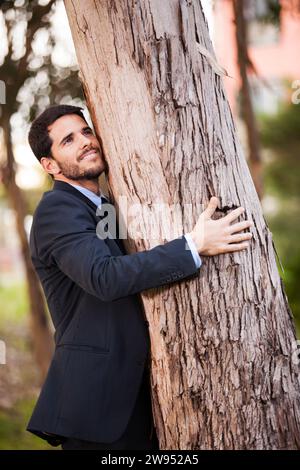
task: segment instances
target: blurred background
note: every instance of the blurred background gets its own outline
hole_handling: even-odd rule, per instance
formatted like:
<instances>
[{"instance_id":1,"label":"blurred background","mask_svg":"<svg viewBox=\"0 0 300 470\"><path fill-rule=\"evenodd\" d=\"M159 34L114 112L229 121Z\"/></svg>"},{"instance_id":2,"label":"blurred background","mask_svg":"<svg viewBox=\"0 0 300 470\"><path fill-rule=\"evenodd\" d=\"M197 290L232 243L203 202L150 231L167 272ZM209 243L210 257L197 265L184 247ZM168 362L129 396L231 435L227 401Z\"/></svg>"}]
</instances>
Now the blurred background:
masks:
<instances>
[{"instance_id":1,"label":"blurred background","mask_svg":"<svg viewBox=\"0 0 300 470\"><path fill-rule=\"evenodd\" d=\"M24 430L47 370L52 350L52 327L44 298L30 261L28 238L33 212L43 192L52 188L52 181L44 172L27 144L27 135L31 121L49 105L59 103L81 105L85 110L85 115L89 118L78 76L77 62L63 1L15 1L0 1L0 449L50 449L47 444ZM201 0L219 65L224 68L224 83L238 131L267 222L275 242L278 266L295 320L298 339L300 335L300 118L300 0Z\"/></svg>"}]
</instances>

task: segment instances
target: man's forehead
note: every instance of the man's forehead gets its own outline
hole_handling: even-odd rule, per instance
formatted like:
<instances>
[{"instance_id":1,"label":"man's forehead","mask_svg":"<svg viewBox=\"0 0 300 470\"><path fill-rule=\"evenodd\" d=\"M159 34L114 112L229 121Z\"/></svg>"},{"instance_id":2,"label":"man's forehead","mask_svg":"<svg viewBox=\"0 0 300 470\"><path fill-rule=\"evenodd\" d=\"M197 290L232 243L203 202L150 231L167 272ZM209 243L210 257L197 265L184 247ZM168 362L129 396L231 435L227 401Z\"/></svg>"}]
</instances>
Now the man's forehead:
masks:
<instances>
[{"instance_id":1,"label":"man's forehead","mask_svg":"<svg viewBox=\"0 0 300 470\"><path fill-rule=\"evenodd\" d=\"M55 121L50 125L48 127L48 131L50 135L54 136L58 136L58 137L66 132L75 132L82 129L82 127L88 126L84 119L79 116L75 114L66 115L62 116Z\"/></svg>"}]
</instances>

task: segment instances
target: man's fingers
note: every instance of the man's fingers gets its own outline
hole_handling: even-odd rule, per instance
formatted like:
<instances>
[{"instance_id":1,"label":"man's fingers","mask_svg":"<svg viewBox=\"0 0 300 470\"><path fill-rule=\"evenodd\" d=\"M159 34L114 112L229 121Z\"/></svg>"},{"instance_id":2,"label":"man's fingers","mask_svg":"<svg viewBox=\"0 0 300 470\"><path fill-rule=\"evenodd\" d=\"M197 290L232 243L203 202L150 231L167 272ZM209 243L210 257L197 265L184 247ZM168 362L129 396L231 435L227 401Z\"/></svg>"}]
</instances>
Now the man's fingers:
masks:
<instances>
[{"instance_id":1,"label":"man's fingers","mask_svg":"<svg viewBox=\"0 0 300 470\"><path fill-rule=\"evenodd\" d=\"M253 226L253 222L247 220L247 221L240 222L229 226L230 235L231 234L238 232L247 228L251 226Z\"/></svg>"},{"instance_id":2,"label":"man's fingers","mask_svg":"<svg viewBox=\"0 0 300 470\"><path fill-rule=\"evenodd\" d=\"M249 247L249 243L247 242L242 243L229 245L227 245L224 251L225 252L233 252L240 251Z\"/></svg>"},{"instance_id":3,"label":"man's fingers","mask_svg":"<svg viewBox=\"0 0 300 470\"><path fill-rule=\"evenodd\" d=\"M252 237L252 233L248 232L247 233L243 233L232 235L230 238L230 242L228 243L235 243L242 242L246 240L250 240Z\"/></svg>"},{"instance_id":4,"label":"man's fingers","mask_svg":"<svg viewBox=\"0 0 300 470\"><path fill-rule=\"evenodd\" d=\"M243 207L238 207L240 208L235 209L232 211L227 215L223 218L223 220L230 223L239 217L245 210Z\"/></svg>"},{"instance_id":5,"label":"man's fingers","mask_svg":"<svg viewBox=\"0 0 300 470\"><path fill-rule=\"evenodd\" d=\"M208 205L204 212L205 216L206 219L211 218L213 214L217 208L219 203L219 199L216 197L212 197L210 200Z\"/></svg>"}]
</instances>

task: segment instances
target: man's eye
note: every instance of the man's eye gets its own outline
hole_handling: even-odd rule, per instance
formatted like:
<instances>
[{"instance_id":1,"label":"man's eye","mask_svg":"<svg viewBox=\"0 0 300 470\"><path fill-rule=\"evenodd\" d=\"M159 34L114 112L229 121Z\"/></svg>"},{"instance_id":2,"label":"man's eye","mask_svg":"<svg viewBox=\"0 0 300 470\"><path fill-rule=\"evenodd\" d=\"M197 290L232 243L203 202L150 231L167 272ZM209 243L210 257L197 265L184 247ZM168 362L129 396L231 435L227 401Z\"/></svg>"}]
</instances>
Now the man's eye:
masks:
<instances>
[{"instance_id":1,"label":"man's eye","mask_svg":"<svg viewBox=\"0 0 300 470\"><path fill-rule=\"evenodd\" d=\"M85 133L92 134L92 130L91 129L87 129L83 132Z\"/></svg>"},{"instance_id":2,"label":"man's eye","mask_svg":"<svg viewBox=\"0 0 300 470\"><path fill-rule=\"evenodd\" d=\"M72 141L72 138L71 137L67 137L64 141L64 144Z\"/></svg>"}]
</instances>

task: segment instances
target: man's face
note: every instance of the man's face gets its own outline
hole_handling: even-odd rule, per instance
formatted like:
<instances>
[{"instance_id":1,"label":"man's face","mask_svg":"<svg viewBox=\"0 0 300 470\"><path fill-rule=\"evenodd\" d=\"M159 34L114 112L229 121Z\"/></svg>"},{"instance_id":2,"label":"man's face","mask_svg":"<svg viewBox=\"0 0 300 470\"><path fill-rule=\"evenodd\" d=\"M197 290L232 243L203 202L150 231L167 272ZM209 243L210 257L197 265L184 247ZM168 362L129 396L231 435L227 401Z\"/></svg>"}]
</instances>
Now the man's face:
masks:
<instances>
[{"instance_id":1,"label":"man's face","mask_svg":"<svg viewBox=\"0 0 300 470\"><path fill-rule=\"evenodd\" d=\"M43 165L46 170L50 169L55 178L56 175L63 176L68 179L75 181L97 179L106 168L106 164L103 158L100 145L92 130L84 120L79 116L75 114L71 114L60 117L48 127L49 135L53 142L51 149L53 159L44 159L47 161Z\"/></svg>"}]
</instances>

